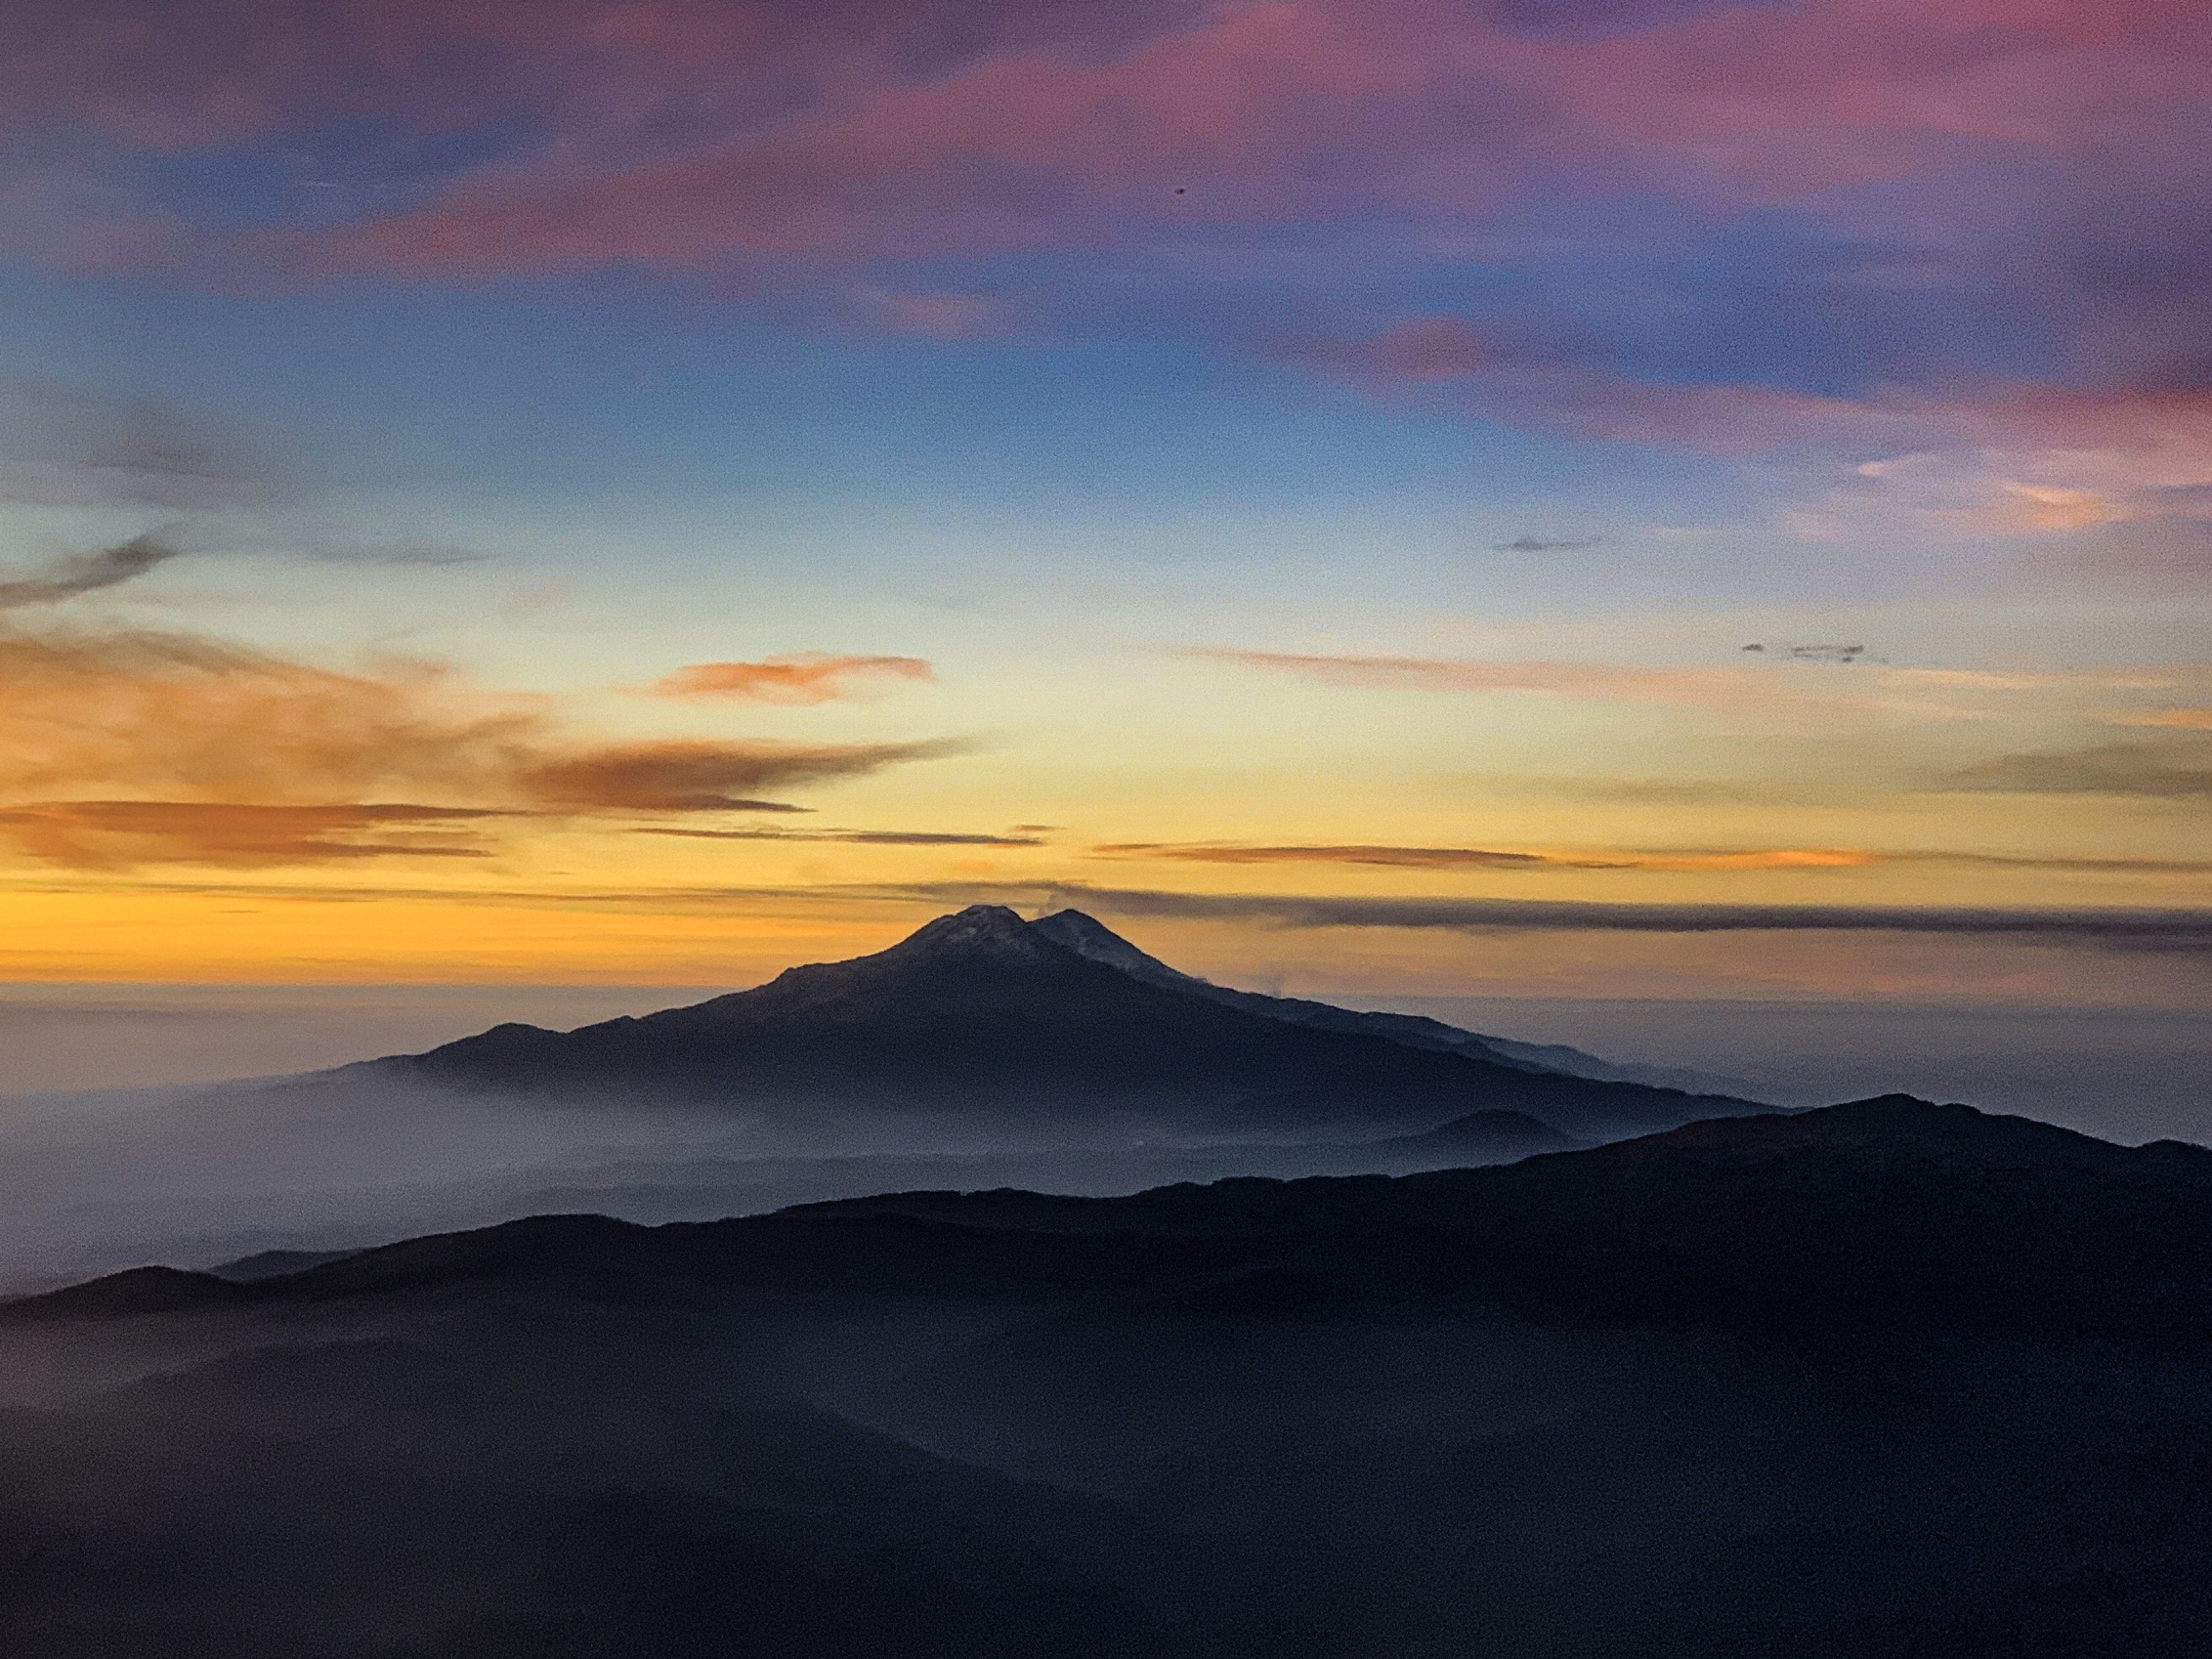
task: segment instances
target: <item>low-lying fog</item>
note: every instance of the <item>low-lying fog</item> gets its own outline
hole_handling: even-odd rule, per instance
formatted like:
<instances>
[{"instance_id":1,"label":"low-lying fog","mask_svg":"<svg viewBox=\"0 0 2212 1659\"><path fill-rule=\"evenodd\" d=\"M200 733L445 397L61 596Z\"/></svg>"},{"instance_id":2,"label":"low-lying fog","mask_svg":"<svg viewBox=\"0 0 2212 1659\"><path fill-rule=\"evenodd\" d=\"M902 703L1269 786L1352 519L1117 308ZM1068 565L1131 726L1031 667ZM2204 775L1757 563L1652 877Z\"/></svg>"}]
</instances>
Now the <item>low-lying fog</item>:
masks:
<instances>
[{"instance_id":1,"label":"low-lying fog","mask_svg":"<svg viewBox=\"0 0 2212 1659\"><path fill-rule=\"evenodd\" d=\"M702 992L665 987L16 987L0 995L1 1088L46 1090L0 1094L0 1295L150 1260L204 1267L266 1249L343 1249L534 1212L593 1211L644 1221L701 1219L883 1190L1013 1185L1096 1195L1238 1173L1388 1172L1481 1161L1477 1156L1173 1144L1128 1129L1077 1146L942 1125L845 1124L837 1133L773 1135L740 1116L695 1110L544 1108L355 1081L335 1099L240 1086L117 1086L258 1075L426 1047L510 1018L560 1028L701 999ZM1811 1104L1895 1088L2050 1119L2120 1140L2212 1138L2212 1042L2201 1020L2172 1012L1705 1003L1514 1001L1406 1005L1480 1030L1536 1042L1568 1042L1613 1058L1698 1067L1736 1078L1782 1104Z\"/></svg>"},{"instance_id":2,"label":"low-lying fog","mask_svg":"<svg viewBox=\"0 0 2212 1659\"><path fill-rule=\"evenodd\" d=\"M0 1093L169 1085L305 1072L385 1054L418 1052L508 1021L562 1029L701 1001L731 987L548 985L257 985L0 983Z\"/></svg>"},{"instance_id":3,"label":"low-lying fog","mask_svg":"<svg viewBox=\"0 0 2212 1659\"><path fill-rule=\"evenodd\" d=\"M2161 1137L2212 1143L2212 1010L2184 1007L2018 1005L1928 998L1843 1001L1407 998L1387 1006L1528 1042L1568 1043L1605 1056L1656 1066L1688 1067L1739 1080L1755 1096L1792 1107L1825 1104L1895 1091L2029 1117L2130 1145ZM1344 1004L1377 1008L1385 1004L1347 997Z\"/></svg>"},{"instance_id":4,"label":"low-lying fog","mask_svg":"<svg viewBox=\"0 0 2212 1659\"><path fill-rule=\"evenodd\" d=\"M850 1114L801 1127L710 1108L556 1105L409 1086L371 1074L297 1088L272 1082L0 1097L0 1296L148 1262L205 1268L267 1250L342 1250L536 1213L591 1212L651 1223L756 1212L797 1203L895 1190L1013 1186L1097 1196L1242 1173L1396 1172L1485 1161L1481 1156L1324 1143L1304 1146L1195 1142L1125 1123L1077 1133L1001 1121Z\"/></svg>"},{"instance_id":5,"label":"low-lying fog","mask_svg":"<svg viewBox=\"0 0 2212 1659\"><path fill-rule=\"evenodd\" d=\"M472 1100L434 1091L357 1083L341 1092L308 1099L248 1085L21 1095L0 1099L0 1290L151 1260L197 1266L267 1248L344 1248L513 1214L527 1190L651 1150L662 1157L712 1155L739 1140L743 1127L638 1112L605 1113Z\"/></svg>"}]
</instances>

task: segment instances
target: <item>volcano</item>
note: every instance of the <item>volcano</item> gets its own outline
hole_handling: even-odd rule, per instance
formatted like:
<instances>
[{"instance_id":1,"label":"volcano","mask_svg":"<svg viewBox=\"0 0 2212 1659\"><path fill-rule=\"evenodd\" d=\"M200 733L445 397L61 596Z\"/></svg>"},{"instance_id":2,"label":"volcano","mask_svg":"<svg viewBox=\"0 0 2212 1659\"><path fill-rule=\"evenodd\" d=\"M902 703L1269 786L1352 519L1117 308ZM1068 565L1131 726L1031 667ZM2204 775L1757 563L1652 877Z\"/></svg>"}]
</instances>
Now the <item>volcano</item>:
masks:
<instances>
[{"instance_id":1,"label":"volcano","mask_svg":"<svg viewBox=\"0 0 2212 1659\"><path fill-rule=\"evenodd\" d=\"M766 984L693 1005L559 1032L510 1023L422 1054L370 1061L333 1076L368 1071L470 1093L731 1109L797 1122L838 1113L950 1115L973 1124L1138 1128L1211 1135L1302 1136L1322 1132L1421 1132L1478 1112L1515 1111L1577 1140L1601 1140L1767 1108L1755 1101L1572 1074L1512 1056L1488 1039L1432 1021L1232 991L1171 969L1081 912L1064 911L1031 923L1006 907L980 905L935 919L888 950L846 961L793 967Z\"/></svg>"}]
</instances>

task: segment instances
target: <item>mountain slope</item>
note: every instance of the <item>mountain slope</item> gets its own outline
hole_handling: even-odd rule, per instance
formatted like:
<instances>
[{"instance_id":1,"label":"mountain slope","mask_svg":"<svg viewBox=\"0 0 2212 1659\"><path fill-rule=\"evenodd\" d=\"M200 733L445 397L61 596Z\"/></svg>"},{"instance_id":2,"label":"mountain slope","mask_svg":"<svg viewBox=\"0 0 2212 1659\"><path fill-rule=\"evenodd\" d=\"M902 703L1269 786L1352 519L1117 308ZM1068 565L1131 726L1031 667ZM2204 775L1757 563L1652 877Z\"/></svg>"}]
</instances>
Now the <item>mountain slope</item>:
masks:
<instances>
[{"instance_id":1,"label":"mountain slope","mask_svg":"<svg viewBox=\"0 0 2212 1659\"><path fill-rule=\"evenodd\" d=\"M1227 988L1180 971L1140 950L1083 912L1069 909L1040 917L1029 926L1079 955L1117 968L1134 978L1283 1021L1323 1030L1380 1036L1408 1046L1459 1053L1527 1071L1577 1077L1602 1082L1635 1083L1703 1094L1728 1094L1738 1085L1726 1080L1678 1070L1618 1064L1562 1044L1534 1044L1470 1032L1425 1016L1348 1009L1308 1000L1278 997Z\"/></svg>"},{"instance_id":2,"label":"mountain slope","mask_svg":"<svg viewBox=\"0 0 2212 1659\"><path fill-rule=\"evenodd\" d=\"M1410 1043L1381 1016L1289 1019L1169 970L1136 972L1069 948L1056 937L1000 907L979 906L931 922L888 951L848 961L792 968L764 986L686 1007L560 1034L510 1024L423 1054L368 1063L384 1074L477 1091L591 1099L679 1100L779 1114L867 1111L948 1114L966 1122L1155 1123L1194 1132L1309 1132L1332 1127L1427 1127L1479 1109L1520 1110L1577 1138L1602 1138L1723 1113L1764 1110L1757 1103L1540 1072L1425 1039Z\"/></svg>"}]
</instances>

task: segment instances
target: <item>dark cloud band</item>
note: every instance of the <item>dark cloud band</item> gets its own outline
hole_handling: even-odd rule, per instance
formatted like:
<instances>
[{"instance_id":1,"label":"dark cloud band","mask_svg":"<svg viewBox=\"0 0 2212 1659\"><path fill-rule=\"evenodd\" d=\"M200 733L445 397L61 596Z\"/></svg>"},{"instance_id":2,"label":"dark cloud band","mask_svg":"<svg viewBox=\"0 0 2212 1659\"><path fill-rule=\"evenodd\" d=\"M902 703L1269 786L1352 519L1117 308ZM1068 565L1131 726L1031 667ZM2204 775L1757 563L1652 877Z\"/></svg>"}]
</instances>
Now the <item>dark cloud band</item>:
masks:
<instances>
[{"instance_id":1,"label":"dark cloud band","mask_svg":"<svg viewBox=\"0 0 2212 1659\"><path fill-rule=\"evenodd\" d=\"M866 830L787 830L759 829L715 830L669 827L640 827L633 833L705 840L770 841L903 846L1036 846L1044 844L1039 837L1027 835Z\"/></svg>"},{"instance_id":2,"label":"dark cloud band","mask_svg":"<svg viewBox=\"0 0 2212 1659\"><path fill-rule=\"evenodd\" d=\"M2025 940L2195 953L2212 951L2212 909L2069 909L1593 903L1573 901L1191 894L1156 890L1000 883L936 886L914 890L934 898L1063 900L1126 915L1235 920L1288 928L1386 928L1468 932L1627 932L1664 934L1799 931L1911 933Z\"/></svg>"}]
</instances>

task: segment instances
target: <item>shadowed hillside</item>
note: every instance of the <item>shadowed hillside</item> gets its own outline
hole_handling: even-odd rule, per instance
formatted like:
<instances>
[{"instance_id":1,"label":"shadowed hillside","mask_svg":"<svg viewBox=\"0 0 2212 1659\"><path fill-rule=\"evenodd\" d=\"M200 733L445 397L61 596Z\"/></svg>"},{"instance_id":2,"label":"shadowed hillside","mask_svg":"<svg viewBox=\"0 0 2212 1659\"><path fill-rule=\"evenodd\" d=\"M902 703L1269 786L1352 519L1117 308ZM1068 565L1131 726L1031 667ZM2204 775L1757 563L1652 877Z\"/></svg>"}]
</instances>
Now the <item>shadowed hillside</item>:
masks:
<instances>
[{"instance_id":1,"label":"shadowed hillside","mask_svg":"<svg viewBox=\"0 0 2212 1659\"><path fill-rule=\"evenodd\" d=\"M655 1227L562 1215L403 1243L268 1278L137 1271L1 1309L0 1626L25 1654L484 1655L2036 1655L2193 1653L2212 1596L2193 1543L2212 1519L2212 1152L2166 1143L2129 1150L2039 1125L1892 1096L1797 1116L1712 1121L1611 1146L1402 1178L1243 1179L1089 1201L1017 1192L900 1194L718 1223Z\"/></svg>"}]
</instances>

